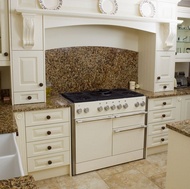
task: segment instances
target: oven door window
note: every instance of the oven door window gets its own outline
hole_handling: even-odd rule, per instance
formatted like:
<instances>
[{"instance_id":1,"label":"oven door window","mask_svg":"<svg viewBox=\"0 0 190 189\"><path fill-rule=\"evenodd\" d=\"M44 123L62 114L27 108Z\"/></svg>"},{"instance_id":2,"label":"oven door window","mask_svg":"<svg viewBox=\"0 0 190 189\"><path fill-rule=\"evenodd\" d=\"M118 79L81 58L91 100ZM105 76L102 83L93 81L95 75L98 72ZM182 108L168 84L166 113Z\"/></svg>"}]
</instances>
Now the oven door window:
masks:
<instances>
[{"instance_id":1,"label":"oven door window","mask_svg":"<svg viewBox=\"0 0 190 189\"><path fill-rule=\"evenodd\" d=\"M91 121L79 123L76 123L76 163L78 163L97 159L106 157L112 155L112 119L105 119L107 120Z\"/></svg>"}]
</instances>

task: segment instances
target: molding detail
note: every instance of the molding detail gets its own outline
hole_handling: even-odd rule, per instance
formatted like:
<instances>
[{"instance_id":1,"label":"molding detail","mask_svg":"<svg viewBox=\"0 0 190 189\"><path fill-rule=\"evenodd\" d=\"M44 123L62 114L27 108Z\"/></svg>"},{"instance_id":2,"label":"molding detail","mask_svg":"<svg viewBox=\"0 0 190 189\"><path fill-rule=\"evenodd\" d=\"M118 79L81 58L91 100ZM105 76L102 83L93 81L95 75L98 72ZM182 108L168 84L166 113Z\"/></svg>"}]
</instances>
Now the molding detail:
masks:
<instances>
[{"instance_id":1,"label":"molding detail","mask_svg":"<svg viewBox=\"0 0 190 189\"><path fill-rule=\"evenodd\" d=\"M176 36L176 32L177 24L175 23L170 23L166 25L168 27L167 31L168 29L168 34L167 38L165 42L165 44L167 48L171 48L175 43L174 40Z\"/></svg>"},{"instance_id":2,"label":"molding detail","mask_svg":"<svg viewBox=\"0 0 190 189\"><path fill-rule=\"evenodd\" d=\"M30 14L22 13L23 19L23 44L24 48L33 47L34 45L34 30L35 16L34 14Z\"/></svg>"}]
</instances>

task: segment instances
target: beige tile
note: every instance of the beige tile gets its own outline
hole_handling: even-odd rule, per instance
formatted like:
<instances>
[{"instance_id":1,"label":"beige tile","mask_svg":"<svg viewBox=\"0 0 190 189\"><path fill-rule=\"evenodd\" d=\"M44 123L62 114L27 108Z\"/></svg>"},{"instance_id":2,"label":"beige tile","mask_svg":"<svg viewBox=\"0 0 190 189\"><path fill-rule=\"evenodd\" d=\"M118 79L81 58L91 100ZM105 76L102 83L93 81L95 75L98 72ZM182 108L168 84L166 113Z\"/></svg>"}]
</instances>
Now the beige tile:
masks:
<instances>
[{"instance_id":1,"label":"beige tile","mask_svg":"<svg viewBox=\"0 0 190 189\"><path fill-rule=\"evenodd\" d=\"M156 185L150 180L145 176L143 174L136 170L128 170L130 171L126 171L116 174L115 174L106 179L105 181L111 189L158 189L160 188Z\"/></svg>"},{"instance_id":2,"label":"beige tile","mask_svg":"<svg viewBox=\"0 0 190 189\"><path fill-rule=\"evenodd\" d=\"M156 175L149 178L149 179L157 185L162 189L165 189L166 181L166 173L161 173L163 174Z\"/></svg>"},{"instance_id":3,"label":"beige tile","mask_svg":"<svg viewBox=\"0 0 190 189\"><path fill-rule=\"evenodd\" d=\"M59 177L57 177L57 180L61 189L109 189L108 185L106 184L96 172L89 172L91 173L87 173L71 177L67 176Z\"/></svg>"},{"instance_id":4,"label":"beige tile","mask_svg":"<svg viewBox=\"0 0 190 189\"><path fill-rule=\"evenodd\" d=\"M39 188L40 189L61 189L56 179L55 178L51 178L51 179L42 180L40 181L36 181L37 188L38 186Z\"/></svg>"}]
</instances>

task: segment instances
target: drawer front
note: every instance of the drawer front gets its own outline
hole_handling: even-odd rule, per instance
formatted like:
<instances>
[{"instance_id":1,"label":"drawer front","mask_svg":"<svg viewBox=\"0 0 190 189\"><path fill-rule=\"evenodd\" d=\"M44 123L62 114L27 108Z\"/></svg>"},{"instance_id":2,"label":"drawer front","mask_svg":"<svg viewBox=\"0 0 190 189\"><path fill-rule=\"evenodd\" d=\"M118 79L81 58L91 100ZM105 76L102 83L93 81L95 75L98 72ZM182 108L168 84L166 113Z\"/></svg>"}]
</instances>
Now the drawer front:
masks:
<instances>
[{"instance_id":1,"label":"drawer front","mask_svg":"<svg viewBox=\"0 0 190 189\"><path fill-rule=\"evenodd\" d=\"M28 159L28 172L32 172L46 169L68 165L69 163L69 151L65 152L50 155L44 156L40 156L29 158Z\"/></svg>"},{"instance_id":2,"label":"drawer front","mask_svg":"<svg viewBox=\"0 0 190 189\"><path fill-rule=\"evenodd\" d=\"M168 134L164 134L162 135L156 135L148 136L147 141L147 147L153 147L163 145L168 143Z\"/></svg>"},{"instance_id":3,"label":"drawer front","mask_svg":"<svg viewBox=\"0 0 190 189\"><path fill-rule=\"evenodd\" d=\"M157 124L149 124L147 128L148 128L148 135L163 134L167 134L168 132L168 128L167 128L165 123L159 123Z\"/></svg>"},{"instance_id":4,"label":"drawer front","mask_svg":"<svg viewBox=\"0 0 190 189\"><path fill-rule=\"evenodd\" d=\"M169 91L173 91L174 87L174 82L165 82L163 83L156 83L155 86L155 92L160 92Z\"/></svg>"},{"instance_id":5,"label":"drawer front","mask_svg":"<svg viewBox=\"0 0 190 189\"><path fill-rule=\"evenodd\" d=\"M14 104L21 104L34 103L45 102L45 96L44 91L31 91L29 92L22 92L14 93Z\"/></svg>"},{"instance_id":6,"label":"drawer front","mask_svg":"<svg viewBox=\"0 0 190 189\"><path fill-rule=\"evenodd\" d=\"M53 109L45 110L35 111L27 112L25 113L26 117L26 126L31 126L45 124L54 123L65 122L69 121L70 111L69 113L70 108L62 108L58 109Z\"/></svg>"},{"instance_id":7,"label":"drawer front","mask_svg":"<svg viewBox=\"0 0 190 189\"><path fill-rule=\"evenodd\" d=\"M175 120L175 109L173 108L174 109L169 109L157 111L150 111L148 114L148 125L149 123L153 123L164 122L165 123L169 121Z\"/></svg>"},{"instance_id":8,"label":"drawer front","mask_svg":"<svg viewBox=\"0 0 190 189\"><path fill-rule=\"evenodd\" d=\"M148 102L148 110L155 110L164 109L171 108L175 107L176 103L176 98L174 97L166 97L168 98L163 98L149 99Z\"/></svg>"},{"instance_id":9,"label":"drawer front","mask_svg":"<svg viewBox=\"0 0 190 189\"><path fill-rule=\"evenodd\" d=\"M49 125L39 126L27 127L26 130L26 138L27 142L42 140L52 139L55 138L69 136L69 123L59 123L57 124L53 124Z\"/></svg>"},{"instance_id":10,"label":"drawer front","mask_svg":"<svg viewBox=\"0 0 190 189\"><path fill-rule=\"evenodd\" d=\"M27 156L29 157L41 155L46 155L54 153L56 153L64 151L68 151L69 149L69 137L65 137L65 138L56 139L40 141L38 142L33 142L27 143Z\"/></svg>"},{"instance_id":11,"label":"drawer front","mask_svg":"<svg viewBox=\"0 0 190 189\"><path fill-rule=\"evenodd\" d=\"M139 115L130 116L122 117L113 119L113 128L125 127L127 126L138 125L136 126L140 125L144 125L145 119L145 114L137 114Z\"/></svg>"}]
</instances>

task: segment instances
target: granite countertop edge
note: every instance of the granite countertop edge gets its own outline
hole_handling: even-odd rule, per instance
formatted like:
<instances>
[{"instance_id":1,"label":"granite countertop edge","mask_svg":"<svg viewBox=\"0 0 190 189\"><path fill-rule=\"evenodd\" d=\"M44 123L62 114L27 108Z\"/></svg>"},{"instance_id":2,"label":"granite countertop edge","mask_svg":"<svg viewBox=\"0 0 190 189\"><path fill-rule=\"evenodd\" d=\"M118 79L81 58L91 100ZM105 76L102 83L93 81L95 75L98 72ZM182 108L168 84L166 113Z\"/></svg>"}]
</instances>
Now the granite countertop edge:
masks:
<instances>
[{"instance_id":1,"label":"granite countertop edge","mask_svg":"<svg viewBox=\"0 0 190 189\"><path fill-rule=\"evenodd\" d=\"M184 135L188 137L190 137L190 120L183 120L185 121L180 121L169 123L166 124L166 127L172 130Z\"/></svg>"}]
</instances>

